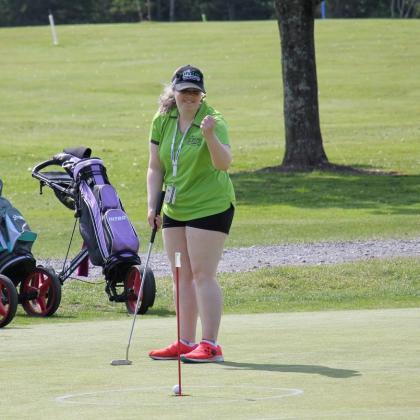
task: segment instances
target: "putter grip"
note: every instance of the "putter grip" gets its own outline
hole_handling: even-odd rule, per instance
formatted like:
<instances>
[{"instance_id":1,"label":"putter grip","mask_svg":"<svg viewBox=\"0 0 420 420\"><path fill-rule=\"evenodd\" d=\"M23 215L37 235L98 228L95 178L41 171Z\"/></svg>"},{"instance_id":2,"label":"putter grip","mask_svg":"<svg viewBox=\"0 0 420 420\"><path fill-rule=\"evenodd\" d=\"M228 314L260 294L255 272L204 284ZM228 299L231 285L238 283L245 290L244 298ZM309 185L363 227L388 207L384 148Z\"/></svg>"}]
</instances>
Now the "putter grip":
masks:
<instances>
[{"instance_id":1,"label":"putter grip","mask_svg":"<svg viewBox=\"0 0 420 420\"><path fill-rule=\"evenodd\" d=\"M155 217L159 215L160 215L164 199L165 195L165 191L161 191L159 195L155 212ZM155 223L153 230L152 231L151 238L150 242L153 243L157 232L157 227Z\"/></svg>"}]
</instances>

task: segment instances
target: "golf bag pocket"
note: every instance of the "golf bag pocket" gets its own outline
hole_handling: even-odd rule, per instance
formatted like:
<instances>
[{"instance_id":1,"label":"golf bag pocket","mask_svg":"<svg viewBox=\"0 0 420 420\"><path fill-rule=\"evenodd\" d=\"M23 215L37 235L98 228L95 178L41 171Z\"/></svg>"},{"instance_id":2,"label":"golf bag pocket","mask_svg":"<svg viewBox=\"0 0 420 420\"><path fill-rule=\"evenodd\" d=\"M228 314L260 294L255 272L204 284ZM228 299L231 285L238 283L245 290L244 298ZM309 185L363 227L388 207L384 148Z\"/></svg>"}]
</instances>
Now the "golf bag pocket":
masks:
<instances>
[{"instance_id":1,"label":"golf bag pocket","mask_svg":"<svg viewBox=\"0 0 420 420\"><path fill-rule=\"evenodd\" d=\"M105 229L105 233L108 250L109 250L111 255L123 252L128 252L137 253L139 246L139 241L135 231L125 212L120 209L109 209L104 213L103 220Z\"/></svg>"},{"instance_id":2,"label":"golf bag pocket","mask_svg":"<svg viewBox=\"0 0 420 420\"><path fill-rule=\"evenodd\" d=\"M12 206L10 202L4 198L0 196L0 234L1 238L0 243L0 250L6 249L10 252L14 252L19 254L23 253L27 253L31 251L31 247L37 236L37 234L31 231L27 223L20 212Z\"/></svg>"},{"instance_id":3,"label":"golf bag pocket","mask_svg":"<svg viewBox=\"0 0 420 420\"><path fill-rule=\"evenodd\" d=\"M99 205L101 212L103 213L110 209L121 209L121 204L118 196L113 186L109 184L105 184L101 185L94 185L94 194Z\"/></svg>"}]
</instances>

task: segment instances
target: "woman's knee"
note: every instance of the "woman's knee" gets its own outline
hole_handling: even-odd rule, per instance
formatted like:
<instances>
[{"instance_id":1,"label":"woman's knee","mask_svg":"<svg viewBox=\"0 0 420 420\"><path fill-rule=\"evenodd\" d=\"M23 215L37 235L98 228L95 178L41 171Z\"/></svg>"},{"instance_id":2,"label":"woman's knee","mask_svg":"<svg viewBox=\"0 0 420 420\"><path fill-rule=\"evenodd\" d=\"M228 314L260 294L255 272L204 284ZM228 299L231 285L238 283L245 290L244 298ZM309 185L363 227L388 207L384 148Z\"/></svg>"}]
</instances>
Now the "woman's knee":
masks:
<instances>
[{"instance_id":1,"label":"woman's knee","mask_svg":"<svg viewBox=\"0 0 420 420\"><path fill-rule=\"evenodd\" d=\"M196 268L192 268L192 276L194 281L199 285L205 282L216 282L216 271L214 270L203 269L199 267L194 267Z\"/></svg>"}]
</instances>

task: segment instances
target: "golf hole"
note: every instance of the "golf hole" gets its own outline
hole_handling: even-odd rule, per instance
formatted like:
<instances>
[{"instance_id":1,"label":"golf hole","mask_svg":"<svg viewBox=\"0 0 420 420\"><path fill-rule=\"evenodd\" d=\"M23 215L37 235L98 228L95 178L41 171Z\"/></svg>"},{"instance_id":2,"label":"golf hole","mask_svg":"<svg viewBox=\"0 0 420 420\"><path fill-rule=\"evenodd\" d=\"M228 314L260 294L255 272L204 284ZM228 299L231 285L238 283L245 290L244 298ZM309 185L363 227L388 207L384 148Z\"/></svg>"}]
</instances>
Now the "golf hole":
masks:
<instances>
[{"instance_id":1,"label":"golf hole","mask_svg":"<svg viewBox=\"0 0 420 420\"><path fill-rule=\"evenodd\" d=\"M223 404L241 401L251 403L263 400L273 400L296 396L303 394L303 390L298 389L256 386L251 384L243 384L241 385L219 386L213 385L185 386L185 391L189 396L184 400L189 404ZM128 394L134 394L132 397L135 402L139 403L143 406L158 406L162 405L162 398L168 397L167 404L179 404L184 398L171 398L171 391L170 387L158 386L160 387L139 387L113 390L95 391L63 395L55 398L55 401L60 404L87 405L114 406L127 405ZM156 397L155 401L151 400L151 396Z\"/></svg>"}]
</instances>

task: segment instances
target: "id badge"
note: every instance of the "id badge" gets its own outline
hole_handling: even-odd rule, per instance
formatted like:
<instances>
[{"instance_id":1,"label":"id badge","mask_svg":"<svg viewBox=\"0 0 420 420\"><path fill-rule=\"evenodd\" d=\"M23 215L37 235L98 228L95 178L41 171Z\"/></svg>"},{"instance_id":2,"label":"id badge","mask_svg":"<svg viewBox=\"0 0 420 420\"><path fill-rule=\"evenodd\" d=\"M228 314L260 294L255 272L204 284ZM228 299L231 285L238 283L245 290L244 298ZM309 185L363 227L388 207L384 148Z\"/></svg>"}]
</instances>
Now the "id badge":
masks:
<instances>
[{"instance_id":1,"label":"id badge","mask_svg":"<svg viewBox=\"0 0 420 420\"><path fill-rule=\"evenodd\" d=\"M176 190L175 186L168 185L166 188L165 196L164 198L164 202L167 204L174 204L175 202L176 194Z\"/></svg>"}]
</instances>

